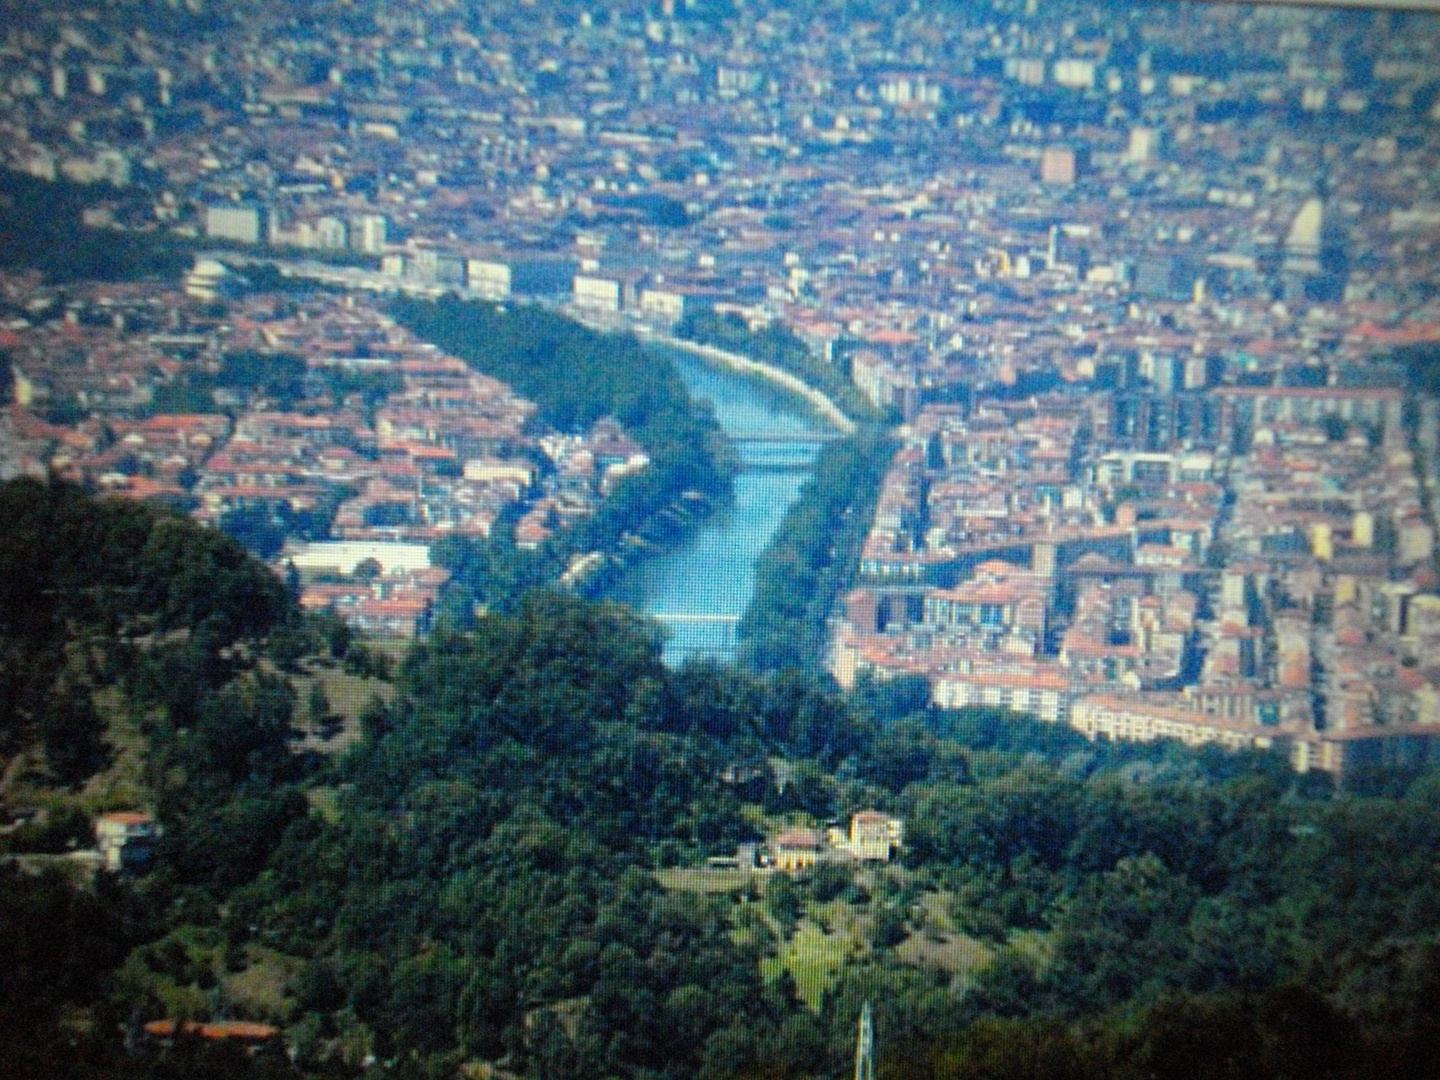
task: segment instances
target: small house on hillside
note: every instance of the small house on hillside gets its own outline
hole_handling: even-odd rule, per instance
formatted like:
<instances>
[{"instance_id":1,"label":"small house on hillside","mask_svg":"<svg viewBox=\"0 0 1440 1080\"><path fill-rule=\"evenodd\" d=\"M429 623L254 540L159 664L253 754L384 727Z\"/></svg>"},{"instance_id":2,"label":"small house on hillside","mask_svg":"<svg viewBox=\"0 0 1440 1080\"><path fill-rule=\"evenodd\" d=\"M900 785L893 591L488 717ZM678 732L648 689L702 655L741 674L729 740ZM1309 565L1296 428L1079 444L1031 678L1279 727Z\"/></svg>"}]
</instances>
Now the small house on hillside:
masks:
<instances>
[{"instance_id":1,"label":"small house on hillside","mask_svg":"<svg viewBox=\"0 0 1440 1080\"><path fill-rule=\"evenodd\" d=\"M819 834L809 829L792 829L777 835L774 844L774 854L770 864L777 870L790 871L813 867L819 859L822 846L822 840Z\"/></svg>"},{"instance_id":2,"label":"small house on hillside","mask_svg":"<svg viewBox=\"0 0 1440 1080\"><path fill-rule=\"evenodd\" d=\"M97 845L106 869L114 872L144 870L149 864L161 829L150 814L138 812L115 812L105 814L96 819L94 827Z\"/></svg>"},{"instance_id":3,"label":"small house on hillside","mask_svg":"<svg viewBox=\"0 0 1440 1080\"><path fill-rule=\"evenodd\" d=\"M871 860L888 861L895 849L903 846L904 830L904 821L873 810L865 810L852 815L847 846L853 857L860 860Z\"/></svg>"},{"instance_id":4,"label":"small house on hillside","mask_svg":"<svg viewBox=\"0 0 1440 1080\"><path fill-rule=\"evenodd\" d=\"M754 845L742 845L737 854L737 865L746 868L756 867L782 871L806 870L822 862L845 863L853 860L888 862L904 842L904 820L874 810L864 810L852 815L848 831L837 822L831 823L825 834L808 828L792 828L778 834L761 849Z\"/></svg>"}]
</instances>

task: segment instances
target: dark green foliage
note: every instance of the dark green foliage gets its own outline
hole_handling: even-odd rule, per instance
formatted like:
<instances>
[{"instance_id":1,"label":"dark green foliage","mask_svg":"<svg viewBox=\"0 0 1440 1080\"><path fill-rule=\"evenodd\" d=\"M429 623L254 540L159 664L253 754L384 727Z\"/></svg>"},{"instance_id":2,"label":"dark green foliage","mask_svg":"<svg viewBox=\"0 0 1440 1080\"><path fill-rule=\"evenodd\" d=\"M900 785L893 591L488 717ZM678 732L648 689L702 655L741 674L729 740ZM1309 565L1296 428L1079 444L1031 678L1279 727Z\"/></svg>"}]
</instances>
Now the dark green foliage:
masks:
<instances>
[{"instance_id":1,"label":"dark green foliage","mask_svg":"<svg viewBox=\"0 0 1440 1080\"><path fill-rule=\"evenodd\" d=\"M157 386L154 395L145 412L152 415L220 412L214 397L215 390L222 389L237 394L242 401L263 401L276 410L296 409L305 396L306 363L303 357L292 353L278 353L244 350L223 355L218 373L191 371ZM360 393L368 407L399 387L399 378L392 373L383 378L349 377L342 374L329 374L328 379L337 402L348 392Z\"/></svg>"},{"instance_id":2,"label":"dark green foliage","mask_svg":"<svg viewBox=\"0 0 1440 1080\"><path fill-rule=\"evenodd\" d=\"M310 509L294 510L285 499L277 498L264 503L223 513L219 523L221 531L235 537L257 558L268 561L278 554L286 538L291 537L308 541L320 541L328 538L330 525L340 504L356 492L345 484L327 488Z\"/></svg>"},{"instance_id":3,"label":"dark green foliage","mask_svg":"<svg viewBox=\"0 0 1440 1080\"><path fill-rule=\"evenodd\" d=\"M1151 1009L1127 1050L1128 1070L1141 1075L1164 1074L1182 1080L1206 1080L1231 1076L1340 1078L1352 1075L1359 1063L1360 1046L1355 1024L1315 991L1288 985L1258 997L1225 994L1207 999L1168 999Z\"/></svg>"},{"instance_id":4,"label":"dark green foliage","mask_svg":"<svg viewBox=\"0 0 1440 1080\"><path fill-rule=\"evenodd\" d=\"M470 639L439 636L416 645L402 671L403 683L415 708L427 716L461 718L475 738L518 738L543 750L583 750L596 725L621 721L642 678L659 679L658 638L650 625L621 607L576 606L550 593L529 596L516 617L483 619ZM487 731L477 725L483 716Z\"/></svg>"},{"instance_id":5,"label":"dark green foliage","mask_svg":"<svg viewBox=\"0 0 1440 1080\"><path fill-rule=\"evenodd\" d=\"M267 561L274 558L282 549L289 531L284 521L264 508L244 508L225 512L221 517L219 524L222 531L238 540L258 558Z\"/></svg>"},{"instance_id":6,"label":"dark green foliage","mask_svg":"<svg viewBox=\"0 0 1440 1080\"><path fill-rule=\"evenodd\" d=\"M897 794L910 785L928 779L936 768L938 760L946 751L930 731L917 723L902 721L888 726L881 738L875 739L863 764L857 771L863 780ZM955 758L958 776L964 775L963 758Z\"/></svg>"},{"instance_id":7,"label":"dark green foliage","mask_svg":"<svg viewBox=\"0 0 1440 1080\"><path fill-rule=\"evenodd\" d=\"M579 433L601 418L613 417L644 447L652 462L647 468L621 482L593 517L557 536L537 553L515 550L506 521L500 522L487 544L451 541L437 547L436 561L454 573L456 584L449 606L460 626L468 623L469 602L477 599L501 608L514 603L529 588L552 585L574 555L593 551L618 552L623 538L634 535L653 543L666 543L678 536L682 515L666 512L698 497L703 504L728 496L731 471L729 452L714 418L694 403L669 362L625 335L602 335L562 317L531 307L512 308L446 298L435 302L400 300L394 307L396 318L411 330L538 403L542 420L563 431Z\"/></svg>"},{"instance_id":8,"label":"dark green foliage","mask_svg":"<svg viewBox=\"0 0 1440 1080\"><path fill-rule=\"evenodd\" d=\"M900 676L888 679L876 679L866 673L858 680L852 697L855 705L881 721L899 720L923 712L929 705L931 691L928 679L923 676Z\"/></svg>"},{"instance_id":9,"label":"dark green foliage","mask_svg":"<svg viewBox=\"0 0 1440 1080\"><path fill-rule=\"evenodd\" d=\"M818 903L828 903L846 894L852 888L852 874L847 866L834 863L824 863L816 867L803 881L810 896Z\"/></svg>"},{"instance_id":10,"label":"dark green foliage","mask_svg":"<svg viewBox=\"0 0 1440 1080\"><path fill-rule=\"evenodd\" d=\"M937 734L974 750L986 750L1020 754L1034 753L1057 759L1069 752L1090 748L1091 744L1080 734L1067 726L1046 723L1031 716L999 708L973 708L935 713L929 720Z\"/></svg>"},{"instance_id":11,"label":"dark green foliage","mask_svg":"<svg viewBox=\"0 0 1440 1080\"><path fill-rule=\"evenodd\" d=\"M608 210L600 216L607 219L620 221L639 220L663 227L679 228L690 223L690 217L683 202L662 194L652 193L643 193L638 195L610 196L601 199L599 205Z\"/></svg>"},{"instance_id":12,"label":"dark green foliage","mask_svg":"<svg viewBox=\"0 0 1440 1080\"><path fill-rule=\"evenodd\" d=\"M786 875L775 875L768 881L765 892L765 899L767 910L784 932L788 933L792 931L802 911L802 899L791 878Z\"/></svg>"},{"instance_id":13,"label":"dark green foliage","mask_svg":"<svg viewBox=\"0 0 1440 1080\"><path fill-rule=\"evenodd\" d=\"M1003 713L924 714L878 731L856 721L843 703L790 674L757 682L706 664L667 673L653 631L618 607L578 605L539 593L510 616L482 618L472 636L439 635L415 649L399 677L400 698L369 721L366 746L348 760L338 821L293 823L265 872L230 897L237 930L313 959L331 973L313 995L333 1008L352 1008L385 1046L415 1050L436 1064L457 1053L512 1060L541 1075L801 1074L841 1069L860 1002L881 999L882 1062L911 1045L927 1070L1046 1076L1132 1076L1210 1053L1175 1025L1177 993L1218 1024L1232 1013L1258 1034L1234 1045L1265 1076L1306 1058L1308 1039L1279 1032L1328 1029L1326 1045L1345 1063L1367 1008L1382 1012L1366 952L1389 935L1435 932L1427 875L1440 824L1420 783L1407 803L1294 801L1260 762L1233 759L1214 779L1123 781L1130 763L1097 757L1088 777L1057 768L1077 751L1071 736ZM829 771L842 766L888 790L910 826L909 862L953 891L956 922L999 946L998 959L961 998L941 979L897 961L923 886L887 884L869 899L837 868L766 881L762 908L788 934L812 904L864 898L873 958L846 967L816 1019L800 1010L783 980L767 990L756 983L757 949L775 947L768 927L743 949L728 939L729 923L754 925L726 901L666 896L645 871L664 857L685 864L751 837L739 800L829 816L841 789ZM1290 999L1267 990L1304 971L1322 984L1351 987L1348 1012L1318 996ZM1407 1019L1373 1036L1409 1062L1422 1029ZM1017 929L1048 933L1054 958L1042 964L1007 943ZM718 781L725 765L764 762L759 787ZM1104 1024L1088 1036L1036 1017ZM967 1029L967 1021L986 1014L1027 1020ZM1363 826L1367 844L1346 836Z\"/></svg>"},{"instance_id":14,"label":"dark green foliage","mask_svg":"<svg viewBox=\"0 0 1440 1080\"><path fill-rule=\"evenodd\" d=\"M0 1010L27 1010L25 1022L0 1014L0 1063L27 1062L17 1075L146 1075L169 1076L175 1053L114 1072L119 1017L108 1012L108 975L133 946L161 931L160 910L192 922L214 919L215 900L261 871L285 831L308 809L296 786L303 765L290 748L293 691L282 678L248 669L250 656L269 628L294 616L282 584L230 538L149 507L90 499L73 487L18 481L0 486L0 556L9 571L0 587L0 677L4 677L4 753L41 746L54 783L73 786L105 763L104 724L94 704L101 689L131 712L150 743L144 765L155 810L164 829L153 874L134 892L105 873L83 888L46 873L35 879L0 866L0 948L5 977ZM89 816L59 812L41 827L10 834L11 849L61 850L90 836ZM93 1032L84 1041L56 1026L66 1009L90 1008ZM243 1054L233 1075L265 1075Z\"/></svg>"},{"instance_id":15,"label":"dark green foliage","mask_svg":"<svg viewBox=\"0 0 1440 1080\"><path fill-rule=\"evenodd\" d=\"M203 372L190 372L175 376L170 380L156 384L150 400L142 411L146 415L214 414L221 412L214 399L215 382L213 376Z\"/></svg>"},{"instance_id":16,"label":"dark green foliage","mask_svg":"<svg viewBox=\"0 0 1440 1080\"><path fill-rule=\"evenodd\" d=\"M0 269L37 269L52 283L86 280L130 280L143 277L176 278L188 263L188 256L179 243L162 235L85 227L80 220L87 201L124 196L124 190L101 187L85 188L65 180L46 182L22 173L0 169Z\"/></svg>"},{"instance_id":17,"label":"dark green foliage","mask_svg":"<svg viewBox=\"0 0 1440 1080\"><path fill-rule=\"evenodd\" d=\"M367 422L373 423L374 411L389 395L403 391L403 376L389 368L376 371L352 371L341 368L331 368L320 373L334 401L338 406L353 397L358 397Z\"/></svg>"},{"instance_id":18,"label":"dark green foliage","mask_svg":"<svg viewBox=\"0 0 1440 1080\"><path fill-rule=\"evenodd\" d=\"M306 717L310 724L318 727L328 722L332 715L331 706L327 695L321 682L317 679L311 686L306 705Z\"/></svg>"},{"instance_id":19,"label":"dark green foliage","mask_svg":"<svg viewBox=\"0 0 1440 1080\"><path fill-rule=\"evenodd\" d=\"M76 488L21 480L0 485L0 564L8 569L0 583L0 753L38 742L46 748L51 769L61 783L76 783L104 764L103 724L93 705L92 692L134 663L134 643L147 638L184 632L188 669L216 675L231 664L224 654L238 643L258 637L279 619L287 604L282 585L232 540L162 511L119 502L90 500Z\"/></svg>"},{"instance_id":20,"label":"dark green foliage","mask_svg":"<svg viewBox=\"0 0 1440 1080\"><path fill-rule=\"evenodd\" d=\"M1170 1080L1289 1080L1300 1076L1331 1080L1431 1075L1433 1039L1411 1031L1401 1035L1387 1025L1363 1026L1313 989L1286 983L1261 993L1226 993L1206 997L1171 996L1133 1014L1116 1013L1090 1028L1067 1027L1052 1020L986 1019L938 1040L907 1041L882 1058L880 1074L885 1080L1132 1080L1160 1077Z\"/></svg>"},{"instance_id":21,"label":"dark green foliage","mask_svg":"<svg viewBox=\"0 0 1440 1080\"><path fill-rule=\"evenodd\" d=\"M63 426L72 426L81 422L89 415L89 411L72 394L59 395L45 403L41 414L47 423Z\"/></svg>"},{"instance_id":22,"label":"dark green foliage","mask_svg":"<svg viewBox=\"0 0 1440 1080\"><path fill-rule=\"evenodd\" d=\"M166 700L163 714L150 722L151 755L149 763L159 816L165 829L159 845L157 874L158 890L196 890L215 899L259 874L289 825L306 814L306 804L296 785L302 774L302 762L290 750L295 693L284 679L262 673L246 673L217 692L198 678L188 691L188 701ZM150 699L144 686L136 688L140 701Z\"/></svg>"},{"instance_id":23,"label":"dark green foliage","mask_svg":"<svg viewBox=\"0 0 1440 1080\"><path fill-rule=\"evenodd\" d=\"M974 1024L960 1034L938 1042L904 1043L897 1053L886 1055L879 1073L883 1080L1067 1080L1080 1080L1099 1075L1090 1071L1080 1041L1067 1028L1052 1022L1024 1022L989 1020Z\"/></svg>"},{"instance_id":24,"label":"dark green foliage","mask_svg":"<svg viewBox=\"0 0 1440 1080\"><path fill-rule=\"evenodd\" d=\"M354 1077L338 1032L361 1030L390 1075L454 1076L462 1060L485 1060L524 1076L641 1078L836 1075L845 1069L860 1005L873 1000L884 1077L1343 1077L1434 1076L1440 1063L1440 779L1419 773L1395 796L1308 794L1274 758L1094 747L1070 732L998 710L930 711L917 685L864 686L846 700L792 670L760 678L709 664L666 670L656 628L627 609L535 592L466 633L442 632L416 644L395 678L395 701L366 708L360 745L325 769L312 811L305 760L291 750L296 695L283 676L246 658L287 632L298 655L366 656L366 648L325 620L301 620L288 609L283 587L224 538L135 506L91 502L73 490L18 483L0 491L28 548L3 538L31 579L6 579L5 644L50 664L37 702L75 686L116 685L150 741L145 767L164 829L153 872L136 885L103 877L87 887L0 866L0 1071L29 1076L295 1076L282 1044L253 1055L192 1039L124 1053L120 1030L166 1008L146 976L221 1000L222 981L271 949L298 965L287 1040L307 1075ZM736 896L664 891L652 871L659 864L689 867L757 837L753 814L805 812L822 821L871 804L907 820L905 866L877 872L825 866L800 876L772 875ZM854 904L868 947L844 965L814 1014L799 1003L789 975L766 985L759 965L797 925L838 900ZM938 886L955 924L995 946L995 962L965 979L901 961L933 929ZM82 823L55 818L52 834L12 833L11 844L63 849ZM92 1035L69 1035L60 1020L76 1007L88 1009ZM7 730L21 746L42 736L34 724ZM23 690L26 668L5 672Z\"/></svg>"},{"instance_id":25,"label":"dark green foliage","mask_svg":"<svg viewBox=\"0 0 1440 1080\"><path fill-rule=\"evenodd\" d=\"M1399 347L1392 352L1391 359L1400 364L1404 368L1411 387L1429 396L1433 396L1440 392L1440 347L1433 343L1423 343Z\"/></svg>"},{"instance_id":26,"label":"dark green foliage","mask_svg":"<svg viewBox=\"0 0 1440 1080\"><path fill-rule=\"evenodd\" d=\"M130 950L154 930L142 904L125 884L108 877L97 878L92 888L78 888L56 869L33 875L13 865L0 865L0 968L5 974L0 980L0 1065L19 1036L41 1038L64 1006L92 1003L104 986L105 976Z\"/></svg>"},{"instance_id":27,"label":"dark green foliage","mask_svg":"<svg viewBox=\"0 0 1440 1080\"><path fill-rule=\"evenodd\" d=\"M882 905L874 912L871 937L872 945L877 949L890 949L903 942L908 935L904 914L891 905Z\"/></svg>"},{"instance_id":28,"label":"dark green foliage","mask_svg":"<svg viewBox=\"0 0 1440 1080\"><path fill-rule=\"evenodd\" d=\"M471 637L439 635L415 647L399 675L400 700L370 727L366 746L346 763L347 789L338 825L295 824L265 874L231 900L266 939L319 958L336 977L324 997L346 1002L389 1044L441 1056L458 1047L477 1054L521 1053L536 1071L590 1074L652 1070L661 1075L699 1066L707 1038L741 1017L765 1018L756 957L730 943L725 906L666 896L647 871L652 843L677 842L696 852L727 848L746 832L733 796L717 781L718 761L701 746L663 733L652 717L667 697L654 629L619 607L583 605L537 593L512 616L482 618Z\"/></svg>"},{"instance_id":29,"label":"dark green foliage","mask_svg":"<svg viewBox=\"0 0 1440 1080\"><path fill-rule=\"evenodd\" d=\"M0 837L0 853L36 853L59 854L90 844L92 837L90 817L75 808L49 811L42 820L35 820L22 824Z\"/></svg>"},{"instance_id":30,"label":"dark green foliage","mask_svg":"<svg viewBox=\"0 0 1440 1080\"><path fill-rule=\"evenodd\" d=\"M306 365L303 357L289 353L267 353L248 350L224 355L214 384L250 395L257 395L273 403L275 408L290 409L303 394Z\"/></svg>"},{"instance_id":31,"label":"dark green foliage","mask_svg":"<svg viewBox=\"0 0 1440 1080\"><path fill-rule=\"evenodd\" d=\"M53 779L63 786L76 786L105 766L111 757L104 739L106 724L94 704L91 687L85 683L73 681L53 688L38 709L35 728L39 744L43 747L48 768Z\"/></svg>"},{"instance_id":32,"label":"dark green foliage","mask_svg":"<svg viewBox=\"0 0 1440 1080\"><path fill-rule=\"evenodd\" d=\"M865 433L828 444L818 457L813 475L805 483L757 564L755 594L737 629L742 663L756 670L778 670L791 667L817 670L824 651L826 624L842 591L849 588L892 447L882 436Z\"/></svg>"},{"instance_id":33,"label":"dark green foliage","mask_svg":"<svg viewBox=\"0 0 1440 1080\"><path fill-rule=\"evenodd\" d=\"M388 657L377 648L357 643L346 646L343 661L344 670L350 674L362 677L372 677L388 682L392 677L391 665Z\"/></svg>"}]
</instances>

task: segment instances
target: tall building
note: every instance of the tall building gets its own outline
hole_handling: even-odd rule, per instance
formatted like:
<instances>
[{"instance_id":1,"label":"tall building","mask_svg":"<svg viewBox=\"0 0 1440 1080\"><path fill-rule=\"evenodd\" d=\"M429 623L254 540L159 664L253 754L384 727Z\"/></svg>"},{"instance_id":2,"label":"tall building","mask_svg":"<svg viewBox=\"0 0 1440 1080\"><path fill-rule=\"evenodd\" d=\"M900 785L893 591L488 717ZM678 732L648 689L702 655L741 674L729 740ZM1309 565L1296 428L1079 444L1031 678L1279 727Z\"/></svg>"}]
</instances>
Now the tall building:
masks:
<instances>
[{"instance_id":1,"label":"tall building","mask_svg":"<svg viewBox=\"0 0 1440 1080\"><path fill-rule=\"evenodd\" d=\"M355 250L368 254L379 254L383 252L387 241L387 220L384 215L374 214L357 215L351 222L350 231L350 241Z\"/></svg>"},{"instance_id":2,"label":"tall building","mask_svg":"<svg viewBox=\"0 0 1440 1080\"><path fill-rule=\"evenodd\" d=\"M572 302L577 307L595 310L616 311L620 309L621 291L620 282L609 279L584 275L576 275L573 280L572 291Z\"/></svg>"},{"instance_id":3,"label":"tall building","mask_svg":"<svg viewBox=\"0 0 1440 1080\"><path fill-rule=\"evenodd\" d=\"M1095 75L1095 65L1093 61L1081 59L1069 58L1055 61L1052 73L1055 84L1069 88L1087 90L1093 88Z\"/></svg>"},{"instance_id":4,"label":"tall building","mask_svg":"<svg viewBox=\"0 0 1440 1080\"><path fill-rule=\"evenodd\" d=\"M1127 157L1131 164L1138 164L1149 162L1153 157L1156 149L1157 133L1154 128L1137 127L1130 130L1127 152Z\"/></svg>"},{"instance_id":5,"label":"tall building","mask_svg":"<svg viewBox=\"0 0 1440 1080\"><path fill-rule=\"evenodd\" d=\"M211 238L231 240L254 245L260 241L261 219L259 208L252 206L231 205L208 207L206 211L205 228L206 235Z\"/></svg>"},{"instance_id":6,"label":"tall building","mask_svg":"<svg viewBox=\"0 0 1440 1080\"><path fill-rule=\"evenodd\" d=\"M1323 205L1321 199L1312 197L1305 202L1294 219L1285 243L1287 255L1299 259L1313 259L1319 254L1323 224Z\"/></svg>"},{"instance_id":7,"label":"tall building","mask_svg":"<svg viewBox=\"0 0 1440 1080\"><path fill-rule=\"evenodd\" d=\"M1004 63L1004 71L1007 76L1013 78L1024 85L1033 86L1041 86L1045 83L1046 69L1046 63L1040 59L1008 58Z\"/></svg>"},{"instance_id":8,"label":"tall building","mask_svg":"<svg viewBox=\"0 0 1440 1080\"><path fill-rule=\"evenodd\" d=\"M406 277L424 283L451 285L463 285L465 281L465 261L459 258L430 249L421 249L416 251L406 267Z\"/></svg>"},{"instance_id":9,"label":"tall building","mask_svg":"<svg viewBox=\"0 0 1440 1080\"><path fill-rule=\"evenodd\" d=\"M468 287L491 299L504 299L510 295L512 284L512 274L510 264L482 259L468 259L466 266L466 282Z\"/></svg>"},{"instance_id":10,"label":"tall building","mask_svg":"<svg viewBox=\"0 0 1440 1080\"><path fill-rule=\"evenodd\" d=\"M315 223L314 232L314 241L317 248L324 250L342 250L347 247L348 231L344 222L334 216L323 216Z\"/></svg>"},{"instance_id":11,"label":"tall building","mask_svg":"<svg viewBox=\"0 0 1440 1080\"><path fill-rule=\"evenodd\" d=\"M1319 198L1309 198L1295 216L1285 242L1285 257L1281 268L1280 281L1286 297L1306 295L1316 299L1330 299L1332 294L1343 291L1343 273L1326 275L1333 280L1322 282L1322 237L1324 225L1323 204ZM1331 266L1332 271L1342 269Z\"/></svg>"}]
</instances>

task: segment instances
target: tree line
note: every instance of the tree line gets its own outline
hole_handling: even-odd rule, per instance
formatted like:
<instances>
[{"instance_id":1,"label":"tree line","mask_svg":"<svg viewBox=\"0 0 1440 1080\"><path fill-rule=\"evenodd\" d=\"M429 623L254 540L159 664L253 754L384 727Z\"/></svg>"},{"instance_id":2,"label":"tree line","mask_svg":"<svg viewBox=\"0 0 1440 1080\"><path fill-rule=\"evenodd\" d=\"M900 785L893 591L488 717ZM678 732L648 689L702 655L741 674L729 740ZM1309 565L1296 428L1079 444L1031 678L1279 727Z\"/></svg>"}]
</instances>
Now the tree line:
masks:
<instances>
[{"instance_id":1,"label":"tree line","mask_svg":"<svg viewBox=\"0 0 1440 1080\"><path fill-rule=\"evenodd\" d=\"M755 593L737 628L740 662L754 670L765 671L792 667L818 670L825 655L828 622L837 600L853 581L878 494L894 448L891 439L867 427L855 435L827 444L818 456L815 467L757 563Z\"/></svg>"},{"instance_id":2,"label":"tree line","mask_svg":"<svg viewBox=\"0 0 1440 1080\"><path fill-rule=\"evenodd\" d=\"M541 421L562 433L582 433L598 420L612 416L646 451L651 464L621 481L591 517L561 531L536 551L519 551L513 546L512 519L501 519L488 543L454 539L437 546L436 559L456 576L443 610L463 625L474 602L506 607L531 586L553 584L576 556L594 551L622 557L629 546L671 543L687 526L694 509L728 499L734 459L712 414L691 400L683 382L663 355L643 349L631 335L599 333L536 307L513 307L447 297L436 301L397 300L393 310L397 320L417 334L538 404ZM591 580L590 591L598 591L608 579L603 574Z\"/></svg>"},{"instance_id":3,"label":"tree line","mask_svg":"<svg viewBox=\"0 0 1440 1080\"><path fill-rule=\"evenodd\" d=\"M751 330L743 318L733 312L721 315L710 309L688 313L674 329L677 337L741 354L754 360L774 365L795 375L823 392L854 420L875 422L881 419L879 413L858 391L850 380L847 362L829 363L812 355L808 347L781 323L773 323L760 330Z\"/></svg>"}]
</instances>

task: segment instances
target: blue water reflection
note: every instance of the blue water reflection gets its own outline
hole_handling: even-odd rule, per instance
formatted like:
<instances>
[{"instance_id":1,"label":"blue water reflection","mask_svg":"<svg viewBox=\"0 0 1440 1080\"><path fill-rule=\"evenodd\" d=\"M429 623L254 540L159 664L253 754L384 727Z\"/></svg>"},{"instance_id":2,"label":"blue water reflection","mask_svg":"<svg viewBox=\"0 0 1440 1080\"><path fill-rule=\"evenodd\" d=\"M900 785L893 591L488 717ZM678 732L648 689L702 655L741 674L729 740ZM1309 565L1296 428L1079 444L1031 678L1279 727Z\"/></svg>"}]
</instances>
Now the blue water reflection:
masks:
<instances>
[{"instance_id":1,"label":"blue water reflection","mask_svg":"<svg viewBox=\"0 0 1440 1080\"><path fill-rule=\"evenodd\" d=\"M832 430L794 399L766 385L702 363L682 353L668 354L694 397L710 402L720 425L736 442L741 468L734 482L734 502L705 521L677 549L645 560L630 570L613 595L660 619L669 632L664 659L675 666L697 655L732 660L735 652L735 624L749 603L755 587L755 564L808 476L820 447L813 437Z\"/></svg>"}]
</instances>

